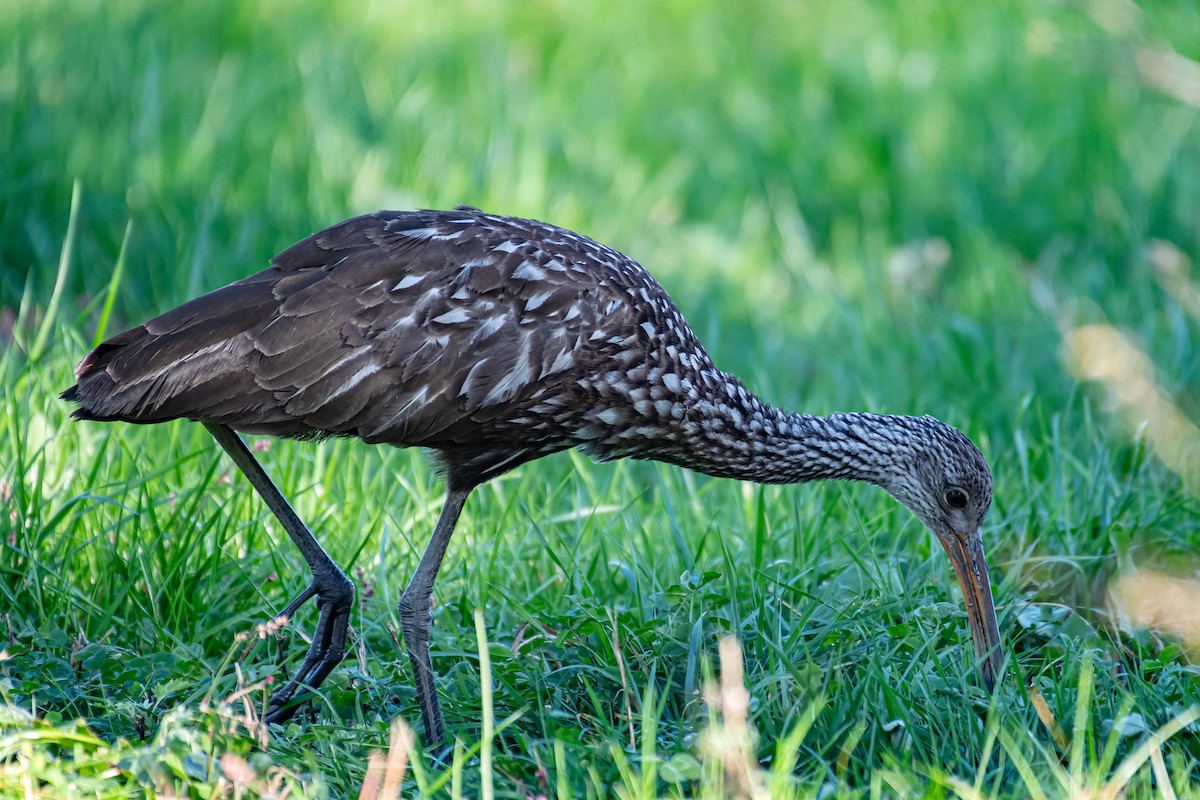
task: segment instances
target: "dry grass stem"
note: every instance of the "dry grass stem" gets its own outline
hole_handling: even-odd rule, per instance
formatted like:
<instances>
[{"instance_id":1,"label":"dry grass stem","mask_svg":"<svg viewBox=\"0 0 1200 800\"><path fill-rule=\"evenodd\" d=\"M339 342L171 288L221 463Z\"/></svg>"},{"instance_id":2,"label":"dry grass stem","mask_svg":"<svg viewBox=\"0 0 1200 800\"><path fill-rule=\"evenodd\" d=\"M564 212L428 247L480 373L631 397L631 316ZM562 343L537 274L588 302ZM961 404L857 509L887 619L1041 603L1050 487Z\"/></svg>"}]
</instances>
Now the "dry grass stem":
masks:
<instances>
[{"instance_id":1,"label":"dry grass stem","mask_svg":"<svg viewBox=\"0 0 1200 800\"><path fill-rule=\"evenodd\" d=\"M1153 379L1151 364L1147 356L1116 329L1107 325L1090 325L1072 329L1064 338L1074 372L1082 379L1100 383L1105 389L1116 411L1120 413L1134 431L1142 431L1152 450L1164 464L1181 478L1194 495L1200 495L1200 430L1178 410Z\"/></svg>"},{"instance_id":2,"label":"dry grass stem","mask_svg":"<svg viewBox=\"0 0 1200 800\"><path fill-rule=\"evenodd\" d=\"M1150 570L1138 570L1115 581L1110 590L1110 596L1119 619L1127 627L1138 625L1170 633L1184 640L1195 651L1200 651L1200 580L1174 577Z\"/></svg>"},{"instance_id":3,"label":"dry grass stem","mask_svg":"<svg viewBox=\"0 0 1200 800\"><path fill-rule=\"evenodd\" d=\"M717 758L723 766L726 787L732 797L766 800L769 796L766 788L765 775L758 766L753 747L754 733L750 726L748 716L750 697L745 686L741 646L732 636L722 639L719 646L720 684L706 684L703 693L706 703L720 713L720 721L706 732L703 747L707 754Z\"/></svg>"},{"instance_id":4,"label":"dry grass stem","mask_svg":"<svg viewBox=\"0 0 1200 800\"><path fill-rule=\"evenodd\" d=\"M359 800L392 800L399 798L409 757L415 745L415 736L411 728L401 719L397 718L392 723L389 745L386 756L378 751L372 752L369 757L367 771L359 795Z\"/></svg>"}]
</instances>

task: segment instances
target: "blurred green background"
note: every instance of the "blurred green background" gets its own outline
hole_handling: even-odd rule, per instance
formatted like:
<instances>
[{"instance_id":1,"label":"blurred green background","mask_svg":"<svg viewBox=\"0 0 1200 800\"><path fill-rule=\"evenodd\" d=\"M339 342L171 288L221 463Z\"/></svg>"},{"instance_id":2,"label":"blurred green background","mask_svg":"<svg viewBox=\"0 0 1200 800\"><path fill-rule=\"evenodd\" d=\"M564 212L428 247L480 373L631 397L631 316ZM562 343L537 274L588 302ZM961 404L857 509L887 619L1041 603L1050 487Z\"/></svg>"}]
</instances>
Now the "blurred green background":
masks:
<instances>
[{"instance_id":1,"label":"blurred green background","mask_svg":"<svg viewBox=\"0 0 1200 800\"><path fill-rule=\"evenodd\" d=\"M1124 626L1106 599L1110 579L1143 564L1190 574L1200 545L1194 418L1200 417L1200 292L1193 269L1200 246L1200 5L1190 2L827 2L499 3L87 2L0 0L0 338L4 409L0 422L0 529L7 542L0 595L10 622L9 652L26 683L7 698L24 709L53 672L31 653L68 654L75 632L94 642L117 622L114 645L149 656L197 639L210 657L271 606L256 588L275 570L301 581L304 567L248 546L262 513L215 484L209 445L190 427L70 426L56 395L102 326L108 334L264 266L272 255L315 229L379 208L474 206L569 226L635 257L661 279L717 361L773 402L806 411L859 410L932 414L963 428L980 444L996 471L996 505L985 529L1005 632L1018 663L1003 717L1042 748L1037 775L1056 776L1055 749L1021 684L1038 684L1069 729L1086 652L1096 654L1092 755L1132 706L1153 729L1197 702L1196 673L1181 642ZM848 642L922 638L906 620L956 596L943 557L887 499L866 488L753 492L728 482L693 482L670 469L595 467L562 457L523 468L513 491L481 499L475 527L511 532L456 540L440 597L453 605L434 625L444 651L474 648L470 607L492 603L488 629L508 640L531 615L570 630L579 597L637 616L628 635L660 682L700 645L658 658L657 643L676 631L631 598L689 586L679 571L718 569L723 575L681 626L702 618L743 637L757 717L763 761L798 713L770 692L801 669L766 640L777 586L853 606L859 628L813 639L833 711L820 718L801 773L855 792L914 758L919 787L938 769L965 776L984 758L985 793L1027 792L1010 762L986 761L987 732L957 716L957 694L905 695L891 674ZM283 448L269 465L311 490L301 502L331 531L367 531L365 540L328 538L344 561L381 552L370 567L397 592L424 542L387 553L377 535L440 491L418 458L332 444L311 450ZM142 562L136 531L163 529L119 515L161 490L224 498L194 501L209 521L237 517L194 546L222 570L236 562L254 588L222 584L232 595L168 611L139 605L163 576ZM563 565L538 535L581 505L619 505L619 534L569 544L583 577L540 606L517 595ZM687 698L667 681L658 741L665 754L695 751ZM128 737L134 723L102 722L109 692L80 678L83 688L50 710ZM340 762L284 754L348 795L362 780L364 744ZM535 708L523 727L530 752L566 737ZM601 735L583 725L570 746L595 757L625 732L616 724ZM123 595L105 589L104 540L137 589ZM1081 353L1082 326L1113 326L1122 346ZM1194 773L1200 745L1185 736L1170 753L1183 785ZM540 696L513 665L507 714ZM849 767L832 766L858 722L873 720ZM359 624L381 653L389 608ZM403 686L405 663L391 653L373 670ZM455 681L449 703L462 718L478 697ZM957 661L926 641L929 670ZM907 720L908 740L876 726L887 719ZM571 791L615 782L570 775ZM1148 409L1170 408L1181 426L1165 426ZM579 686L554 703L588 705ZM73 236L67 234L74 186L80 197ZM1099 782L1113 763L1097 757L1091 776ZM628 581L609 576L613 562L629 565ZM142 452L165 459L150 478ZM534 765L510 766L534 785ZM343 507L320 504L322 485ZM1184 455L1161 455L1167 439Z\"/></svg>"},{"instance_id":2,"label":"blurred green background","mask_svg":"<svg viewBox=\"0 0 1200 800\"><path fill-rule=\"evenodd\" d=\"M979 239L1031 262L1053 250L1068 259L1102 259L1119 275L1152 236L1195 250L1197 205L1195 107L1163 94L1145 52L1196 55L1196 8L1190 3L1127 4L1115 0L1091 3L1007 2L984 7L937 3L559 4L456 3L434 10L414 4L6 3L0 96L5 117L0 304L15 307L31 270L53 276L72 179L85 189L81 264L111 264L126 220L136 223L129 254L141 294L121 301L131 316L150 312L173 293L237 276L306 231L364 209L473 203L487 208L591 227L598 238L681 238L674 226L700 226L730 241L747 225L784 226L816 253L862 247L870 257L907 242L941 235L956 249ZM79 270L71 294L100 291L106 270ZM764 261L784 261L782 236L761 234ZM1181 73L1179 91L1197 93L1194 73ZM655 267L668 273L689 268L676 257Z\"/></svg>"},{"instance_id":3,"label":"blurred green background","mask_svg":"<svg viewBox=\"0 0 1200 800\"><path fill-rule=\"evenodd\" d=\"M9 3L4 6L0 199L0 308L17 309L23 297L46 297L54 283L73 179L83 186L80 232L66 297L93 300L105 287L128 221L128 270L138 278L122 287L117 321L129 323L257 268L289 242L347 216L383 207L472 205L576 227L647 262L705 334L706 302L738 325L769 318L805 381L823 381L820 364L805 365L813 340L840 341L826 318L841 311L853 326L863 294L920 290L947 300L945 312L980 321L987 310L1014 327L1046 321L1027 312L1022 270L1036 264L1057 292L1097 299L1119 281L1122 294L1151 291L1143 256L1148 240L1162 239L1189 253L1196 251L1200 141L1195 134L1196 107L1170 94L1196 97L1194 62L1172 72L1171 54L1196 55L1197 10L1191 3L1097 3L791 3L616 5L462 3L433 10L415 4ZM998 358L989 374L963 374L963 392L977 377L1019 382L1014 395L1036 389L1020 354L1003 347L973 360ZM1115 321L1156 340L1145 313L1143 306L1103 308ZM1191 353L1172 352L1170 374L1189 378ZM709 341L735 369L740 348ZM904 391L865 380L861 392ZM854 264L858 280L840 274L842 264Z\"/></svg>"}]
</instances>

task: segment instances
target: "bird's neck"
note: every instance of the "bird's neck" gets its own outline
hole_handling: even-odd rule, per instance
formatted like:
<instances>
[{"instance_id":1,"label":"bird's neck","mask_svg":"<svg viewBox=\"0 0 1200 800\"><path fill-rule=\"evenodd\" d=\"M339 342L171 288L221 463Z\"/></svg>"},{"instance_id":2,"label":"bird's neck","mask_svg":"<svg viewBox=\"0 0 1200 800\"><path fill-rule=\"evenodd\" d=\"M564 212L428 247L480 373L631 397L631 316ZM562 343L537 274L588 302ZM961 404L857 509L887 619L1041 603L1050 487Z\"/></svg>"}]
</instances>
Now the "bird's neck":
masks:
<instances>
[{"instance_id":1,"label":"bird's neck","mask_svg":"<svg viewBox=\"0 0 1200 800\"><path fill-rule=\"evenodd\" d=\"M839 413L825 416L791 413L764 403L730 377L722 374L713 401L702 401L687 424L694 425L689 449L670 461L707 474L764 483L793 483L822 480L853 480L884 484L903 459L907 449L902 432L911 418L861 413Z\"/></svg>"}]
</instances>

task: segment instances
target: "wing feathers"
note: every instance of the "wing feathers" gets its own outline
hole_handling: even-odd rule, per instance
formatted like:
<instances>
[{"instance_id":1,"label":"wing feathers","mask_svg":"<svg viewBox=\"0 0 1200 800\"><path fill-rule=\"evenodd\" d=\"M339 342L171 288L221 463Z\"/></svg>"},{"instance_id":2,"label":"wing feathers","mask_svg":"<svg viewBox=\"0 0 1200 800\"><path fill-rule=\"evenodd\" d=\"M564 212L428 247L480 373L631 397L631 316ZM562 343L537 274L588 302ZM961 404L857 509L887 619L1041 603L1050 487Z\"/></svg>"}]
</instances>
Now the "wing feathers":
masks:
<instances>
[{"instance_id":1,"label":"wing feathers","mask_svg":"<svg viewBox=\"0 0 1200 800\"><path fill-rule=\"evenodd\" d=\"M599 327L635 329L632 275L641 269L612 251L550 226L462 209L450 212L384 212L351 219L302 240L272 259L272 267L183 305L102 344L81 362L72 392L83 417L148 422L180 417L221 422L242 430L299 435L335 433L400 444L435 444L440 436L460 436L540 392L582 360L592 364L611 343L593 333Z\"/></svg>"}]
</instances>

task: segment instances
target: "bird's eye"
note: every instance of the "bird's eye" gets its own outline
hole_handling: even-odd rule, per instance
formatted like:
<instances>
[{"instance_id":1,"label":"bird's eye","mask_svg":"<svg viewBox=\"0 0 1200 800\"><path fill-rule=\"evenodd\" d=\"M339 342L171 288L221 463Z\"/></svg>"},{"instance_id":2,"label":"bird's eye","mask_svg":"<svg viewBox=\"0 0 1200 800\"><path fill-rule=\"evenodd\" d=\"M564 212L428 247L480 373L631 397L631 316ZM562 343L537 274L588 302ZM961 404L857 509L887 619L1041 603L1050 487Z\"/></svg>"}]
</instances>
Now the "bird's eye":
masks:
<instances>
[{"instance_id":1,"label":"bird's eye","mask_svg":"<svg viewBox=\"0 0 1200 800\"><path fill-rule=\"evenodd\" d=\"M966 492L959 488L955 487L947 490L945 494L945 499L947 503L951 508L960 509L965 508L968 503L968 496Z\"/></svg>"}]
</instances>

